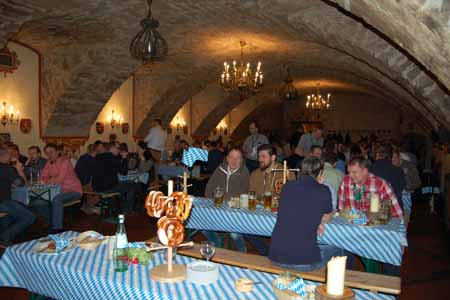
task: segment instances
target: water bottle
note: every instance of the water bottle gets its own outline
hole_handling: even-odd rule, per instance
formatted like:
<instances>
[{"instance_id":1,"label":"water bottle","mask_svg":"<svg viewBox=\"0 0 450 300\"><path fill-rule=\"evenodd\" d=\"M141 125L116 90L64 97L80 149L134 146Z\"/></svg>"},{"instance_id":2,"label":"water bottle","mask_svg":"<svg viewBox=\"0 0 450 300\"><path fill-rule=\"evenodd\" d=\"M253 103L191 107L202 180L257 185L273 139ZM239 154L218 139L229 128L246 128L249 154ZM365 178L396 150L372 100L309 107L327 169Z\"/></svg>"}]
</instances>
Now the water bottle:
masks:
<instances>
[{"instance_id":1,"label":"water bottle","mask_svg":"<svg viewBox=\"0 0 450 300\"><path fill-rule=\"evenodd\" d=\"M124 223L125 216L121 213L118 217L118 227L116 233L116 245L114 251L114 268L116 272L126 272L128 269L128 241Z\"/></svg>"}]
</instances>

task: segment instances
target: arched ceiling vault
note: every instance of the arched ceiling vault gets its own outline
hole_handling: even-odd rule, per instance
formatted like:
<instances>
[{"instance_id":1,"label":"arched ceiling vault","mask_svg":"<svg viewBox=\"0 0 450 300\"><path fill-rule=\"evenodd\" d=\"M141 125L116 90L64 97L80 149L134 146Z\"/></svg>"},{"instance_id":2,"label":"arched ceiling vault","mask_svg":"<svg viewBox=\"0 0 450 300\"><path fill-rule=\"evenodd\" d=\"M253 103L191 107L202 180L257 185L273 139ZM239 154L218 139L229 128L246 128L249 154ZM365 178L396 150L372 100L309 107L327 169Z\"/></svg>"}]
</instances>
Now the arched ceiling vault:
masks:
<instances>
[{"instance_id":1,"label":"arched ceiling vault","mask_svg":"<svg viewBox=\"0 0 450 300\"><path fill-rule=\"evenodd\" d=\"M216 82L222 61L239 55L238 40L245 39L249 45L246 51L249 61L260 57L264 64L268 87L281 83L285 76L280 69L287 64L295 64L294 72L299 82L329 78L382 95L418 112L435 128L439 123L450 127L450 108L447 89L450 85L448 29L448 4L433 6L430 1L414 0L407 1L331 0L286 1L282 0L225 0L153 1L153 14L161 23L160 33L168 40L170 56L165 62L143 66L131 59L128 50L129 42L138 29L140 19L146 15L146 1L140 0L119 1L43 0L0 0L0 44L11 38L36 48L42 55L43 87L43 130L46 135L87 135L90 127L113 92L135 71L136 90L142 94L135 99L138 106L137 128L139 133L145 132L151 117L160 116L167 122L185 102ZM205 122L199 126L201 132L207 130L220 114L231 106L211 110L205 117ZM371 26L379 30L375 32L365 26L357 17L361 17ZM330 75L332 69L347 75ZM363 84L362 77L371 84ZM385 34L390 40L382 39ZM340 10L347 10L347 16Z\"/></svg>"}]
</instances>

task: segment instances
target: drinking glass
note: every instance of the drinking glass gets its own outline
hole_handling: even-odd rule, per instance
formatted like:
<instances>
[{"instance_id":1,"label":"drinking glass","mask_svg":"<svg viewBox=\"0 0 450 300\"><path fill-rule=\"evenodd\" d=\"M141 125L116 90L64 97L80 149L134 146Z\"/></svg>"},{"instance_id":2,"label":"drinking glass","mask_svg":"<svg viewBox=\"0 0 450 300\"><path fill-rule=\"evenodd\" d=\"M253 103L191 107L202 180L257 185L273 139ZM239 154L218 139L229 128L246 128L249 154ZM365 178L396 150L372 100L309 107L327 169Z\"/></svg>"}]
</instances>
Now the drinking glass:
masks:
<instances>
[{"instance_id":1,"label":"drinking glass","mask_svg":"<svg viewBox=\"0 0 450 300\"><path fill-rule=\"evenodd\" d=\"M270 192L265 192L264 195L264 209L268 211L270 211L272 207L272 193Z\"/></svg>"},{"instance_id":2,"label":"drinking glass","mask_svg":"<svg viewBox=\"0 0 450 300\"><path fill-rule=\"evenodd\" d=\"M214 201L215 207L217 207L219 208L223 206L224 196L224 195L223 191L219 188L218 187L215 191L214 197Z\"/></svg>"},{"instance_id":3,"label":"drinking glass","mask_svg":"<svg viewBox=\"0 0 450 300\"><path fill-rule=\"evenodd\" d=\"M379 218L380 222L385 224L388 223L391 216L391 210L392 204L390 199L388 199L380 202L379 213Z\"/></svg>"},{"instance_id":4,"label":"drinking glass","mask_svg":"<svg viewBox=\"0 0 450 300\"><path fill-rule=\"evenodd\" d=\"M168 248L166 248L165 250L164 248L163 257L164 261L167 262L168 260ZM175 261L177 254L177 248L172 248L172 260Z\"/></svg>"},{"instance_id":5,"label":"drinking glass","mask_svg":"<svg viewBox=\"0 0 450 300\"><path fill-rule=\"evenodd\" d=\"M255 192L251 191L248 195L248 201L249 201L248 205L248 209L251 211L255 211L256 210L257 200L257 196Z\"/></svg>"},{"instance_id":6,"label":"drinking glass","mask_svg":"<svg viewBox=\"0 0 450 300\"><path fill-rule=\"evenodd\" d=\"M200 253L202 256L203 257L208 261L214 256L215 252L215 247L213 242L209 241L203 241L201 244Z\"/></svg>"}]
</instances>

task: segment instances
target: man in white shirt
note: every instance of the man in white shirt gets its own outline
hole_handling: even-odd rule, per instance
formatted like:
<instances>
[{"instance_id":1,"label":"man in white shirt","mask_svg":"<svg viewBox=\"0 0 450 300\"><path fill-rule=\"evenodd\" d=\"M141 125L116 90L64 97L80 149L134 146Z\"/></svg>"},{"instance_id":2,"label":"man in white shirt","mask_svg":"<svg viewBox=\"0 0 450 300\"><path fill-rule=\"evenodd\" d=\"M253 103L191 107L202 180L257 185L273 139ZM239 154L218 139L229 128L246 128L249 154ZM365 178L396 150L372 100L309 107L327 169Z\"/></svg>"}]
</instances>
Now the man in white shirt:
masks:
<instances>
[{"instance_id":1,"label":"man in white shirt","mask_svg":"<svg viewBox=\"0 0 450 300\"><path fill-rule=\"evenodd\" d=\"M250 173L257 169L259 167L258 156L258 152L257 150L259 146L270 143L269 142L266 136L258 133L258 127L256 122L249 123L250 136L247 137L243 145L243 150L245 155L246 161L246 165Z\"/></svg>"},{"instance_id":2,"label":"man in white shirt","mask_svg":"<svg viewBox=\"0 0 450 300\"><path fill-rule=\"evenodd\" d=\"M156 162L160 162L162 152L164 151L167 137L167 133L162 127L162 123L160 119L153 119L152 126L144 140L146 142L149 149Z\"/></svg>"}]
</instances>

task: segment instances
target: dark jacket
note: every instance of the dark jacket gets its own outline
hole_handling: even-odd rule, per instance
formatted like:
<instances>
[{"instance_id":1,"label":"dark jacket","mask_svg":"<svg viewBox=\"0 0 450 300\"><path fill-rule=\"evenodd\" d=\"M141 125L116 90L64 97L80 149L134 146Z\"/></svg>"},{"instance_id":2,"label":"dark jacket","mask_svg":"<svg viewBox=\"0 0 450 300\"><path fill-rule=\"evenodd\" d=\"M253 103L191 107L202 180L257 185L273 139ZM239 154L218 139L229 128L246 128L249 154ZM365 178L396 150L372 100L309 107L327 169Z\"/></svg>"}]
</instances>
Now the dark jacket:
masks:
<instances>
[{"instance_id":1,"label":"dark jacket","mask_svg":"<svg viewBox=\"0 0 450 300\"><path fill-rule=\"evenodd\" d=\"M35 172L39 172L39 174L44 167L47 161L47 160L41 157L37 162L33 163L31 162L27 165L25 165L24 169L24 173L28 180L29 178L30 180L32 170ZM38 174L36 173L32 175L34 176Z\"/></svg>"},{"instance_id":2,"label":"dark jacket","mask_svg":"<svg viewBox=\"0 0 450 300\"><path fill-rule=\"evenodd\" d=\"M0 163L0 201L4 201L11 200L11 193L12 185L17 185L15 186L23 185L24 181L22 177L20 177L15 168L7 164Z\"/></svg>"},{"instance_id":3,"label":"dark jacket","mask_svg":"<svg viewBox=\"0 0 450 300\"><path fill-rule=\"evenodd\" d=\"M208 155L208 159L207 164L205 170L206 173L213 173L220 164L223 163L224 153L217 149L213 149L209 151Z\"/></svg>"},{"instance_id":4,"label":"dark jacket","mask_svg":"<svg viewBox=\"0 0 450 300\"><path fill-rule=\"evenodd\" d=\"M239 168L236 172L232 173L228 173L228 167L226 163L222 163L214 172L208 182L206 187L205 194L206 197L214 197L214 192L217 187L220 187L223 192L225 197L233 197L248 193L249 183L249 177L250 177L248 169L244 165Z\"/></svg>"},{"instance_id":5,"label":"dark jacket","mask_svg":"<svg viewBox=\"0 0 450 300\"><path fill-rule=\"evenodd\" d=\"M80 181L82 185L86 185L90 183L91 183L92 175L94 171L95 167L95 157L91 156L90 154L86 153L79 157L79 158L75 166L75 170L76 174Z\"/></svg>"},{"instance_id":6,"label":"dark jacket","mask_svg":"<svg viewBox=\"0 0 450 300\"><path fill-rule=\"evenodd\" d=\"M399 203L403 210L402 192L406 186L405 176L401 168L393 165L390 159L380 159L376 160L371 169L371 173L387 181L391 185Z\"/></svg>"},{"instance_id":7,"label":"dark jacket","mask_svg":"<svg viewBox=\"0 0 450 300\"><path fill-rule=\"evenodd\" d=\"M269 253L269 259L275 262L283 264L302 265L309 265L321 261L320 249L317 245L317 230L323 215L332 211L331 199L331 195L327 186L321 184L310 176L300 176L298 180L289 182L284 185L281 194L278 211L277 220L273 231Z\"/></svg>"},{"instance_id":8,"label":"dark jacket","mask_svg":"<svg viewBox=\"0 0 450 300\"><path fill-rule=\"evenodd\" d=\"M127 174L127 161L122 159L118 156L113 155L111 152L106 152L97 155L96 157L92 174L92 186L93 190L99 192L106 191L110 190L114 188L118 185L118 174Z\"/></svg>"}]
</instances>

